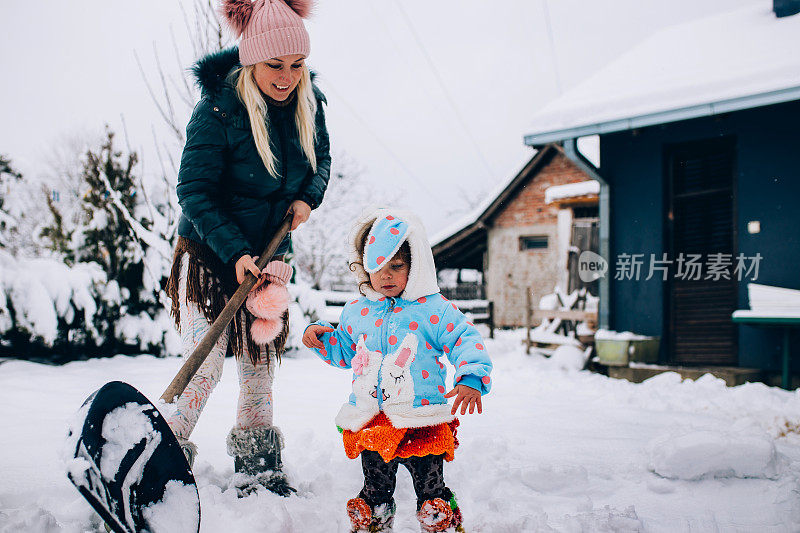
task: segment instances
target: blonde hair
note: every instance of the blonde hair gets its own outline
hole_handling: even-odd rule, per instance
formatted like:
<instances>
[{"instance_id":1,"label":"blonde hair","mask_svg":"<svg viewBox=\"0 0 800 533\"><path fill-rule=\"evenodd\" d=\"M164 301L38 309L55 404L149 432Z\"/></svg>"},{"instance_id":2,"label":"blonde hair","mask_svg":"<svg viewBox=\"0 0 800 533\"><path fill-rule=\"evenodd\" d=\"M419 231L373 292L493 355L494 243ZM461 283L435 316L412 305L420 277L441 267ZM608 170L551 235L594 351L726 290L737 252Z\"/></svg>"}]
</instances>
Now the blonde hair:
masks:
<instances>
[{"instance_id":1,"label":"blonde hair","mask_svg":"<svg viewBox=\"0 0 800 533\"><path fill-rule=\"evenodd\" d=\"M253 76L254 65L247 65L232 71L231 76L236 77L236 91L247 111L251 125L251 129L258 153L270 175L279 179L274 155L269 142L267 104L263 94L258 87ZM314 146L316 138L315 118L317 109L317 101L314 93L309 70L304 63L299 82L296 89L296 96L298 100L295 113L295 121L301 146L314 172L316 172L317 164Z\"/></svg>"}]
</instances>

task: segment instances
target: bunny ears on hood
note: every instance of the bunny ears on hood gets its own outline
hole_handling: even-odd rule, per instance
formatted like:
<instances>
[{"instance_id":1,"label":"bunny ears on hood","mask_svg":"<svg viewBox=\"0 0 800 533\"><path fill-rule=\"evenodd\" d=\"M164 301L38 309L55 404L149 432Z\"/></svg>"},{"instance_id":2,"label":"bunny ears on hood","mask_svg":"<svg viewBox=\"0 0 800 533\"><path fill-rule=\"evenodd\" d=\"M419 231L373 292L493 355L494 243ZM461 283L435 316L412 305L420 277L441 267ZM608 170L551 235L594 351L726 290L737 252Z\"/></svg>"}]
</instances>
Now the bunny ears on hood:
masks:
<instances>
[{"instance_id":1,"label":"bunny ears on hood","mask_svg":"<svg viewBox=\"0 0 800 533\"><path fill-rule=\"evenodd\" d=\"M374 301L383 296L369 286L369 273L378 271L399 249L403 242L408 242L411 254L411 262L407 285L400 297L406 300L413 300L439 292L435 265L431 248L422 223L414 214L408 211L394 208L368 208L363 212L354 225L350 240L350 258L351 268L361 289L367 298ZM363 254L359 254L358 250L361 240L368 232L368 236Z\"/></svg>"},{"instance_id":2,"label":"bunny ears on hood","mask_svg":"<svg viewBox=\"0 0 800 533\"><path fill-rule=\"evenodd\" d=\"M222 0L219 11L222 16L241 39L239 48L241 64L245 66L265 61L272 58L297 54L307 57L310 51L310 40L302 20L310 15L313 4L312 0Z\"/></svg>"}]
</instances>

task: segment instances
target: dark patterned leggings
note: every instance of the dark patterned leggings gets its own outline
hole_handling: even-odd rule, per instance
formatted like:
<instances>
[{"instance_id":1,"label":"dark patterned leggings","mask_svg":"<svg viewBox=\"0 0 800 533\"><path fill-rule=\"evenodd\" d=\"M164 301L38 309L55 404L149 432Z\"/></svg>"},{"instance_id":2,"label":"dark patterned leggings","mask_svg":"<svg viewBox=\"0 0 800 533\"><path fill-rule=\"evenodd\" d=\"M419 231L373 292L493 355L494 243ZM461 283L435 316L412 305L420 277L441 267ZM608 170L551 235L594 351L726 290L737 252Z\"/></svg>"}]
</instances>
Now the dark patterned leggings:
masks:
<instances>
[{"instance_id":1,"label":"dark patterned leggings","mask_svg":"<svg viewBox=\"0 0 800 533\"><path fill-rule=\"evenodd\" d=\"M448 502L453 494L445 485L443 477L443 455L429 455L422 457L396 458L386 463L377 451L363 450L361 455L364 478L364 486L359 494L371 508L391 501L396 485L396 475L399 465L403 464L411 475L417 498L417 511L424 501L438 497Z\"/></svg>"}]
</instances>

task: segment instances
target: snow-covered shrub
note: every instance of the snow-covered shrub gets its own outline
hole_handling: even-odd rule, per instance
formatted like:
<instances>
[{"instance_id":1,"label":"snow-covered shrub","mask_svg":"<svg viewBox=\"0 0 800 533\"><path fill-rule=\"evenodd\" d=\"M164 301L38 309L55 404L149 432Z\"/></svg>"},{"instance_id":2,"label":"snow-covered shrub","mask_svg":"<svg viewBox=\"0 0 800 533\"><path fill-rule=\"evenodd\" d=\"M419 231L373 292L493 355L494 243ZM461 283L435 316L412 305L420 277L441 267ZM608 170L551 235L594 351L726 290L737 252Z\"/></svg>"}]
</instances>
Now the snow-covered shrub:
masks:
<instances>
[{"instance_id":1,"label":"snow-covered shrub","mask_svg":"<svg viewBox=\"0 0 800 533\"><path fill-rule=\"evenodd\" d=\"M15 356L26 356L35 351L37 357L59 360L82 355L146 352L158 355L180 352L173 327L165 310L169 306L162 289L168 276L177 219L174 197L162 188L147 187L136 173L137 155L118 152L113 145L114 133L107 131L105 140L95 149L89 149L80 161L80 171L74 175L75 187L80 193L73 215L64 218L55 203L47 200L51 220L40 233L44 243L40 259L4 259L13 263L4 268L0 306L0 323L5 351Z\"/></svg>"},{"instance_id":2,"label":"snow-covered shrub","mask_svg":"<svg viewBox=\"0 0 800 533\"><path fill-rule=\"evenodd\" d=\"M39 212L39 208L42 204L42 193L38 182L25 177L13 167L10 159L0 155L0 248L12 254L32 254L35 248L36 234L42 219Z\"/></svg>"},{"instance_id":3,"label":"snow-covered shrub","mask_svg":"<svg viewBox=\"0 0 800 533\"><path fill-rule=\"evenodd\" d=\"M289 310L289 321L290 327L286 345L286 354L291 356L293 351L303 349L302 338L305 327L310 323L319 319L323 315L326 305L324 297L316 290L303 280L303 276L297 272L294 282L287 285L291 299Z\"/></svg>"},{"instance_id":4,"label":"snow-covered shrub","mask_svg":"<svg viewBox=\"0 0 800 533\"><path fill-rule=\"evenodd\" d=\"M55 360L69 359L76 355L85 356L139 352L159 354L179 352L177 337L170 319L162 308L153 319L145 313L131 315L120 312L124 304L120 288L116 281L109 279L98 263L78 263L70 267L57 259L16 259L8 253L0 251L0 338L5 352L18 357L32 357ZM119 316L115 321L105 320L109 314Z\"/></svg>"}]
</instances>

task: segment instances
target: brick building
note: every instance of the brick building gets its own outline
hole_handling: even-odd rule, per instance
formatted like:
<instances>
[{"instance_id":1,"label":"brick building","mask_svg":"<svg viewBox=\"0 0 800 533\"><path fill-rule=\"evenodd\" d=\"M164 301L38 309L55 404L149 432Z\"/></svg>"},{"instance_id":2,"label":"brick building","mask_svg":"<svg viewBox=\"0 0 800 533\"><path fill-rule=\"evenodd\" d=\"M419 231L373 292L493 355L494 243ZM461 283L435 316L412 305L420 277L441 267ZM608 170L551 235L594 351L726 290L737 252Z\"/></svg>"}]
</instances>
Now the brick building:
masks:
<instances>
[{"instance_id":1,"label":"brick building","mask_svg":"<svg viewBox=\"0 0 800 533\"><path fill-rule=\"evenodd\" d=\"M433 250L438 269L474 269L482 272L486 299L494 302L495 322L496 326L519 326L524 324L526 293L529 286L537 296L551 293L558 283L566 288L568 272L568 255L571 242L573 209L565 209L557 203L546 204L545 192L549 187L587 181L589 177L565 156L560 146L548 143L500 191L463 220L461 224L434 239Z\"/></svg>"},{"instance_id":2,"label":"brick building","mask_svg":"<svg viewBox=\"0 0 800 533\"><path fill-rule=\"evenodd\" d=\"M798 308L755 310L749 294L755 284L800 291L800 201L800 54L794 53L800 40L800 0L774 0L772 12L761 2L662 29L532 115L524 143L536 149L558 142L569 157L600 183L600 253L614 270L624 256L658 259L664 275L606 275L599 283L599 327L660 337L659 364L702 367L733 366L759 370L789 388L789 377L800 378L800 332L794 323ZM577 146L581 137L599 136L599 167L584 159ZM688 276L683 261L691 256L703 271ZM744 313L758 322L734 320Z\"/></svg>"}]
</instances>

